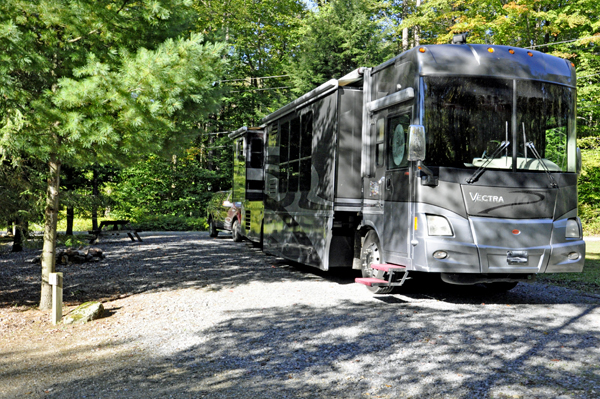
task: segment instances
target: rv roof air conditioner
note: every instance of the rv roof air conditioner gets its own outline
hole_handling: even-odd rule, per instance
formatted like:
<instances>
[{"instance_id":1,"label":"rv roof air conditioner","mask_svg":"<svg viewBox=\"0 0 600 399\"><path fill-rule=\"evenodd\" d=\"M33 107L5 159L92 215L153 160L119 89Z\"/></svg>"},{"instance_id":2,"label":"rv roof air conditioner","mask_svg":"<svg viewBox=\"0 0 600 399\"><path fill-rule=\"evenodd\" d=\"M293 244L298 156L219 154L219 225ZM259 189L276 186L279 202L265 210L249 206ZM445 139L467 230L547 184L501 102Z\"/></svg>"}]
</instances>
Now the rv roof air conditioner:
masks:
<instances>
[{"instance_id":1,"label":"rv roof air conditioner","mask_svg":"<svg viewBox=\"0 0 600 399\"><path fill-rule=\"evenodd\" d=\"M459 34L453 36L452 43L453 44L467 44L467 40L468 32L463 33Z\"/></svg>"}]
</instances>

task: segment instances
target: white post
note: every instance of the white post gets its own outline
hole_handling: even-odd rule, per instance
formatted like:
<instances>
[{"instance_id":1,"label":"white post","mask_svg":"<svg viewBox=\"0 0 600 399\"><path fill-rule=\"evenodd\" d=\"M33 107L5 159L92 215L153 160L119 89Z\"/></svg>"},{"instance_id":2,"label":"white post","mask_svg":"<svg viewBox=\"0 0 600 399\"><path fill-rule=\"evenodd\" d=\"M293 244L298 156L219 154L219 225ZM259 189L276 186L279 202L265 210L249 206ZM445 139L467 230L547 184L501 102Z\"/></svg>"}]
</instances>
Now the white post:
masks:
<instances>
[{"instance_id":1,"label":"white post","mask_svg":"<svg viewBox=\"0 0 600 399\"><path fill-rule=\"evenodd\" d=\"M52 323L55 325L61 321L62 317L63 291L63 273L49 273L49 283L52 287Z\"/></svg>"}]
</instances>

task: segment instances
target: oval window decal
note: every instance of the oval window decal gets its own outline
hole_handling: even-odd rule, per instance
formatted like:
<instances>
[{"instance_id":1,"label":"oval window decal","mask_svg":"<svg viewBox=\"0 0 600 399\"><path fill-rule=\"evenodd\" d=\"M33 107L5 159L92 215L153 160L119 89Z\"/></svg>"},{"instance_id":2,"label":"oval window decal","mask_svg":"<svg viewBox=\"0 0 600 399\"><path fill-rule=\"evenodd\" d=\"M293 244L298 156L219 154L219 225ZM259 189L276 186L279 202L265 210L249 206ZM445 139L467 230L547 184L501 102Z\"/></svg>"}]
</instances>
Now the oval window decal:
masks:
<instances>
[{"instance_id":1,"label":"oval window decal","mask_svg":"<svg viewBox=\"0 0 600 399\"><path fill-rule=\"evenodd\" d=\"M392 149L393 161L396 166L400 166L404 160L405 150L405 134L403 126L399 123L395 128L393 133L392 142Z\"/></svg>"}]
</instances>

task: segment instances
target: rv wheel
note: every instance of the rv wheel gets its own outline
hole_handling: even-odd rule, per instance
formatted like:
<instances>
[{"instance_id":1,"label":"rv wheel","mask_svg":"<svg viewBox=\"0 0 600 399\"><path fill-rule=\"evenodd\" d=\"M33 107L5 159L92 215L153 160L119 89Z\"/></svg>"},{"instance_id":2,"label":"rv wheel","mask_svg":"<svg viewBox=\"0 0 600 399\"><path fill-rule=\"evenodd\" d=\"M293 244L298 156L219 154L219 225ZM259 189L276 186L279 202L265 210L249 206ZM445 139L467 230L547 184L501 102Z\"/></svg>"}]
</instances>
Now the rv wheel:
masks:
<instances>
[{"instance_id":1,"label":"rv wheel","mask_svg":"<svg viewBox=\"0 0 600 399\"><path fill-rule=\"evenodd\" d=\"M484 284L488 290L490 290L497 293L509 291L517 286L518 282L496 282L494 283L486 283Z\"/></svg>"},{"instance_id":2,"label":"rv wheel","mask_svg":"<svg viewBox=\"0 0 600 399\"><path fill-rule=\"evenodd\" d=\"M381 276L375 274L375 270L371 268L371 264L377 264L382 263L382 259L379 240L375 232L373 231L369 231L366 236L364 242L361 252L361 270L363 278L374 277L381 278ZM366 287L375 294L388 294L392 292L395 287Z\"/></svg>"},{"instance_id":3,"label":"rv wheel","mask_svg":"<svg viewBox=\"0 0 600 399\"><path fill-rule=\"evenodd\" d=\"M241 227L238 220L236 219L233 224L232 229L233 241L236 242L242 242Z\"/></svg>"},{"instance_id":4,"label":"rv wheel","mask_svg":"<svg viewBox=\"0 0 600 399\"><path fill-rule=\"evenodd\" d=\"M215 224L212 218L209 221L209 236L213 238L218 236L218 232Z\"/></svg>"}]
</instances>

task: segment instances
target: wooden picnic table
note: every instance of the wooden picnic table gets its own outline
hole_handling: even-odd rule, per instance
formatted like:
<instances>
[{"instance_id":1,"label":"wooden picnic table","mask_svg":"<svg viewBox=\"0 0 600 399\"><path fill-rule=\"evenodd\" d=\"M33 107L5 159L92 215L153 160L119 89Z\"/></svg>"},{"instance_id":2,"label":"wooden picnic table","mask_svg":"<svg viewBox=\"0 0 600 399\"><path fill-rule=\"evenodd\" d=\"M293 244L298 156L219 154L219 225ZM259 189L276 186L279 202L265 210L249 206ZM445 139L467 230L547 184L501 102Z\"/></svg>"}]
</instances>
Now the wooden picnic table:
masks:
<instances>
[{"instance_id":1,"label":"wooden picnic table","mask_svg":"<svg viewBox=\"0 0 600 399\"><path fill-rule=\"evenodd\" d=\"M126 233L132 241L138 240L142 242L141 238L138 234L140 230L131 228L130 222L127 220L105 220L100 223L99 228L88 232L94 237L90 241L91 244L98 243L101 236L114 235L119 235L122 233Z\"/></svg>"}]
</instances>

